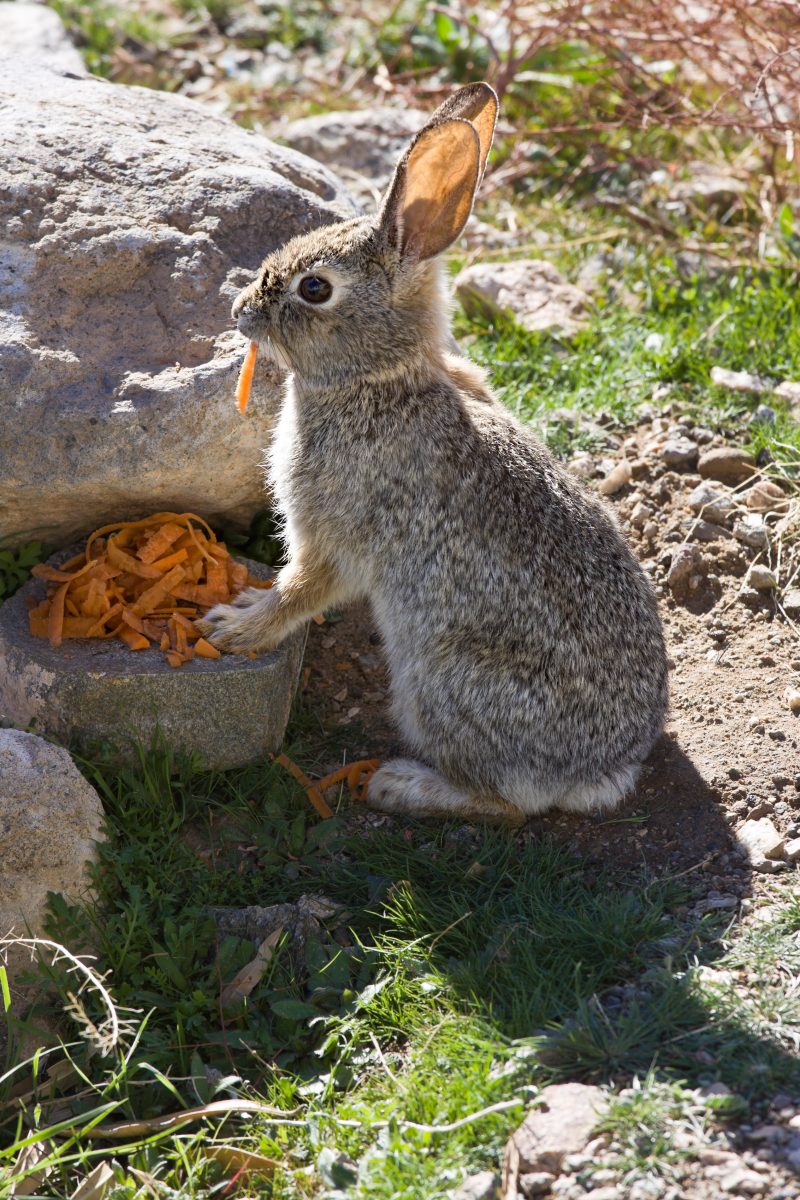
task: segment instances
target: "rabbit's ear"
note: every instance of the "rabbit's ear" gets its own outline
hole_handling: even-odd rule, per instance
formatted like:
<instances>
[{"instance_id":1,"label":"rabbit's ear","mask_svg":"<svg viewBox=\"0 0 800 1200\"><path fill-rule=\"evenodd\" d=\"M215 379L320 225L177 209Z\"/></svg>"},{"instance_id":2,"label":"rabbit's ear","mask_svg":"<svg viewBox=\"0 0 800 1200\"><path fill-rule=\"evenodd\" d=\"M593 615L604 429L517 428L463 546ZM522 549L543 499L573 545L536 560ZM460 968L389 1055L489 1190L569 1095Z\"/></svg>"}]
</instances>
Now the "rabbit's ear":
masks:
<instances>
[{"instance_id":1,"label":"rabbit's ear","mask_svg":"<svg viewBox=\"0 0 800 1200\"><path fill-rule=\"evenodd\" d=\"M400 161L381 209L380 226L389 241L404 254L422 261L442 252L459 236L470 214L475 193L480 177L480 141L475 127L465 119L449 119L424 127Z\"/></svg>"},{"instance_id":2,"label":"rabbit's ear","mask_svg":"<svg viewBox=\"0 0 800 1200\"><path fill-rule=\"evenodd\" d=\"M478 82L461 88L450 96L434 113L429 124L435 124L451 118L458 118L470 121L475 126L480 142L480 173L482 177L493 138L498 113L499 101L495 92L486 82Z\"/></svg>"}]
</instances>

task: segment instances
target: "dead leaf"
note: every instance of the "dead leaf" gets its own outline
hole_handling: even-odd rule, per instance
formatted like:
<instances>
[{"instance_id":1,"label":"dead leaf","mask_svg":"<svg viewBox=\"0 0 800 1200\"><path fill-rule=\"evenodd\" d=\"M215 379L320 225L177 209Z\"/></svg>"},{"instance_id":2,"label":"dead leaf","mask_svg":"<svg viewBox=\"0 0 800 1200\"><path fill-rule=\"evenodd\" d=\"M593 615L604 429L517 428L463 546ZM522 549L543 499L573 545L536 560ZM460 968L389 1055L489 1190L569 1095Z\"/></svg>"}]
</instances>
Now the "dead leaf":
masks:
<instances>
[{"instance_id":1,"label":"dead leaf","mask_svg":"<svg viewBox=\"0 0 800 1200\"><path fill-rule=\"evenodd\" d=\"M115 1176L113 1171L107 1163L101 1161L78 1186L71 1195L70 1200L102 1200L115 1181Z\"/></svg>"},{"instance_id":2,"label":"dead leaf","mask_svg":"<svg viewBox=\"0 0 800 1200\"><path fill-rule=\"evenodd\" d=\"M267 967L273 956L275 948L284 930L280 927L271 932L260 944L254 958L235 975L233 979L222 988L219 1001L224 1009L238 1006L253 990L263 977Z\"/></svg>"},{"instance_id":3,"label":"dead leaf","mask_svg":"<svg viewBox=\"0 0 800 1200\"><path fill-rule=\"evenodd\" d=\"M251 1174L268 1175L281 1166L279 1162L257 1153L247 1151L237 1147L222 1145L211 1145L204 1147L204 1155L219 1162L228 1169L240 1174Z\"/></svg>"},{"instance_id":4,"label":"dead leaf","mask_svg":"<svg viewBox=\"0 0 800 1200\"><path fill-rule=\"evenodd\" d=\"M14 1166L15 1171L21 1175L28 1171L32 1173L12 1183L11 1197L22 1197L31 1195L38 1191L44 1180L50 1172L51 1168L46 1167L39 1170L34 1170L37 1164L53 1150L52 1142L36 1142L23 1147L18 1156Z\"/></svg>"}]
</instances>

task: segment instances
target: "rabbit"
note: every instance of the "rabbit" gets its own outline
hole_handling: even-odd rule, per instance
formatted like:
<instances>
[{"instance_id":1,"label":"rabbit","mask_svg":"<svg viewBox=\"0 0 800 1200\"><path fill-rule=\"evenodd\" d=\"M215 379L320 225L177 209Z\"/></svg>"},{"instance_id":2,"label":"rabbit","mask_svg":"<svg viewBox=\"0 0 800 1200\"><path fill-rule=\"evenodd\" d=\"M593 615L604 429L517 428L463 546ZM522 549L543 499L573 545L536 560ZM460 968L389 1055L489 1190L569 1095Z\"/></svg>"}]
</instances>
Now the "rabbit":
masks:
<instances>
[{"instance_id":1,"label":"rabbit","mask_svg":"<svg viewBox=\"0 0 800 1200\"><path fill-rule=\"evenodd\" d=\"M209 611L202 627L217 647L234 652L270 650L320 610L368 598L390 666L392 715L411 754L381 764L369 782L366 801L379 811L514 823L552 808L581 813L610 809L628 793L663 726L667 705L667 663L655 596L605 503L556 463L547 449L495 398L480 368L451 354L447 296L439 257L459 236L469 216L493 136L499 102L487 83L464 86L439 108L402 155L378 213L300 234L266 258L255 281L240 293L232 309L241 330L291 371L267 461L268 478L283 522L288 558L270 591L252 589Z\"/></svg>"}]
</instances>

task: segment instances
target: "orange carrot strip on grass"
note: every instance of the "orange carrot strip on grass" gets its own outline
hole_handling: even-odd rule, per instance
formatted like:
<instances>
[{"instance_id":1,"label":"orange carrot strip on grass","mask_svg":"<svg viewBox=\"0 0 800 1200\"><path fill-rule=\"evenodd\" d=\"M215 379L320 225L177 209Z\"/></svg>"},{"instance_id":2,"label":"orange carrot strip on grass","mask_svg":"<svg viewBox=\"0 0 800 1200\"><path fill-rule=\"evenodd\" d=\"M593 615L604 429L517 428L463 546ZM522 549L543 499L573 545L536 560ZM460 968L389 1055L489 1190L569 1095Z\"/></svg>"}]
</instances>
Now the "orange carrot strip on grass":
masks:
<instances>
[{"instance_id":1,"label":"orange carrot strip on grass","mask_svg":"<svg viewBox=\"0 0 800 1200\"><path fill-rule=\"evenodd\" d=\"M286 769L304 789L310 803L323 818L329 818L334 815L316 786L287 755L281 753L273 757L274 761Z\"/></svg>"},{"instance_id":2,"label":"orange carrot strip on grass","mask_svg":"<svg viewBox=\"0 0 800 1200\"><path fill-rule=\"evenodd\" d=\"M361 794L368 780L380 764L380 759L368 759L346 764L333 772L316 781L315 785L318 790L322 792L339 783L346 782L353 797L358 800L362 798Z\"/></svg>"},{"instance_id":3,"label":"orange carrot strip on grass","mask_svg":"<svg viewBox=\"0 0 800 1200\"><path fill-rule=\"evenodd\" d=\"M249 399L257 357L258 347L257 342L251 341L246 352L237 382L235 395L238 408L241 414L245 414Z\"/></svg>"}]
</instances>

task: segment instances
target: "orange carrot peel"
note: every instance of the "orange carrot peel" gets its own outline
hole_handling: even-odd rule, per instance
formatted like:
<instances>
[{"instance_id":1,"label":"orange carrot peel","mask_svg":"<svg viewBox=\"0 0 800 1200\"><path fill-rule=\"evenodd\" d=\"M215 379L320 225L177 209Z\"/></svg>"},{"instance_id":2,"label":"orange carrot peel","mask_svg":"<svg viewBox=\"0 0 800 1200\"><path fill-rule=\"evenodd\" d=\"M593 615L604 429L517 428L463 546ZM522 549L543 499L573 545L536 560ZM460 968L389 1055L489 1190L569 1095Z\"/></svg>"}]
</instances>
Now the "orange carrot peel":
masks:
<instances>
[{"instance_id":1,"label":"orange carrot peel","mask_svg":"<svg viewBox=\"0 0 800 1200\"><path fill-rule=\"evenodd\" d=\"M346 783L353 798L359 802L365 802L368 782L380 765L380 759L366 759L347 764L316 781L312 781L286 754L281 753L274 757L274 761L285 768L305 790L310 803L324 819L335 815L322 796L323 792L340 783Z\"/></svg>"},{"instance_id":2,"label":"orange carrot peel","mask_svg":"<svg viewBox=\"0 0 800 1200\"><path fill-rule=\"evenodd\" d=\"M248 348L240 370L235 393L238 408L241 414L245 414L249 399L254 373L258 350L257 342L251 341Z\"/></svg>"},{"instance_id":3,"label":"orange carrot peel","mask_svg":"<svg viewBox=\"0 0 800 1200\"><path fill-rule=\"evenodd\" d=\"M90 535L83 553L57 568L42 563L33 568L32 575L48 584L48 596L29 610L29 631L35 636L47 637L55 648L66 638L118 638L133 651L146 650L155 641L172 667L179 667L195 658L218 659L221 652L205 639L192 622L213 605L231 601L245 586L271 586L250 576L246 565L235 562L207 524L193 513L161 512L143 520L108 524Z\"/></svg>"}]
</instances>

